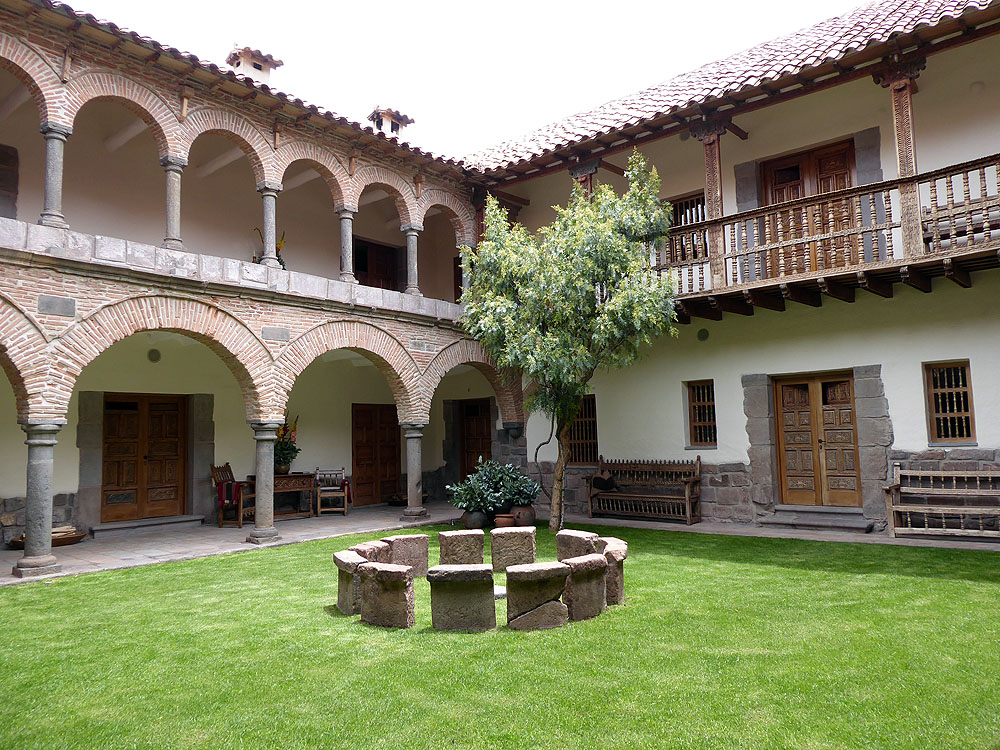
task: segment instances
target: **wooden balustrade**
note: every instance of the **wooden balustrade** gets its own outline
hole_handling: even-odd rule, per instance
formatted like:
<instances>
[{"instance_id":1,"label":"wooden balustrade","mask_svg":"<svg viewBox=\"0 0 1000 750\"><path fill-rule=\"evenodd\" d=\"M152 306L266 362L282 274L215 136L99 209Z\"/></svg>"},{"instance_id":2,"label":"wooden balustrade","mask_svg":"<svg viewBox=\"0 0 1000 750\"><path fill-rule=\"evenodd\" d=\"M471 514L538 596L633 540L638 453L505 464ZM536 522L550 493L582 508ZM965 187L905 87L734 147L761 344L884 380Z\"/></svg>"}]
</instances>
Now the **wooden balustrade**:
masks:
<instances>
[{"instance_id":1,"label":"wooden balustrade","mask_svg":"<svg viewBox=\"0 0 1000 750\"><path fill-rule=\"evenodd\" d=\"M713 290L710 260L720 253L724 260L724 289L773 280L788 281L901 263L907 258L1000 248L1000 154L926 173L906 180L891 180L805 198L743 212L714 221L704 221L674 228L658 259L657 269L673 277L678 295L719 291L718 282ZM917 247L904 247L902 228L909 217L901 216L900 186L917 185L922 241ZM710 238L721 228L721 247L713 247Z\"/></svg>"}]
</instances>

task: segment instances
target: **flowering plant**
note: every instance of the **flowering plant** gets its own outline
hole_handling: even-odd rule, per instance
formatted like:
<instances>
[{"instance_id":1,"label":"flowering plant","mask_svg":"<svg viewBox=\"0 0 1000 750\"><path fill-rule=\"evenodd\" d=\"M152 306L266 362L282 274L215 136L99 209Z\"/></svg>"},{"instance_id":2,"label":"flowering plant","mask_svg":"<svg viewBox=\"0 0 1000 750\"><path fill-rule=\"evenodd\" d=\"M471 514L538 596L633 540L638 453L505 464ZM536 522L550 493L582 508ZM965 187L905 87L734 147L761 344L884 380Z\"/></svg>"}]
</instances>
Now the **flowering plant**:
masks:
<instances>
[{"instance_id":1,"label":"flowering plant","mask_svg":"<svg viewBox=\"0 0 1000 750\"><path fill-rule=\"evenodd\" d=\"M283 465L290 465L301 451L301 448L296 445L297 429L298 416L289 424L286 417L285 423L278 428L277 433L277 440L274 447L274 462L276 466Z\"/></svg>"}]
</instances>

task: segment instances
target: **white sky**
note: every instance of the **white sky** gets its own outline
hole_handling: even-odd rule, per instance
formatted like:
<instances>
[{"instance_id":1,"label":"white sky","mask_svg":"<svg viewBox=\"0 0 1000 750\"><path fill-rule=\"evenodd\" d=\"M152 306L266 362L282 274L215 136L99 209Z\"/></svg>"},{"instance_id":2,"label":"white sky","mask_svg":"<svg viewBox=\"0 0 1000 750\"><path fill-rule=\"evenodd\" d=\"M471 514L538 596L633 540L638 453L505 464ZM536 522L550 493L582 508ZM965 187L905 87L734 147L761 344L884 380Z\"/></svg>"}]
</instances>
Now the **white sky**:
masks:
<instances>
[{"instance_id":1,"label":"white sky","mask_svg":"<svg viewBox=\"0 0 1000 750\"><path fill-rule=\"evenodd\" d=\"M404 139L436 154L457 157L667 79L706 63L851 9L861 0L735 0L657 1L475 0L312 2L304 0L173 0L168 4L146 0L69 0L71 6L221 65L234 43L271 53L286 64L272 75L271 86L361 123L375 105L395 108L417 120L404 131Z\"/></svg>"}]
</instances>

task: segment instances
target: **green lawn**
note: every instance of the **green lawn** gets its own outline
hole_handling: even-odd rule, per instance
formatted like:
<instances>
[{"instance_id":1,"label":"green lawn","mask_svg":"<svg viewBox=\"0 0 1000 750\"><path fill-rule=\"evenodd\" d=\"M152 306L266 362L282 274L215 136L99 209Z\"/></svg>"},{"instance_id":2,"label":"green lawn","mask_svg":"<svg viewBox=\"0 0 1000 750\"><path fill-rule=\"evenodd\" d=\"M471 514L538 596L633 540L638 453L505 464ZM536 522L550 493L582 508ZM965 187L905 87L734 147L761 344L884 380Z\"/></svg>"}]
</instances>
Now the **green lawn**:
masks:
<instances>
[{"instance_id":1,"label":"green lawn","mask_svg":"<svg viewBox=\"0 0 1000 750\"><path fill-rule=\"evenodd\" d=\"M330 747L453 748L1000 748L1000 557L997 553L821 543L615 529L631 546L626 568L627 603L594 620L544 632L439 633L431 630L427 582L417 583L417 627L409 631L380 631L337 613L333 552L375 535L346 537L219 557L25 584L0 590L0 748ZM539 529L539 558L554 559L554 536ZM498 622L504 622L504 602L498 602ZM431 561L438 557L433 532Z\"/></svg>"}]
</instances>

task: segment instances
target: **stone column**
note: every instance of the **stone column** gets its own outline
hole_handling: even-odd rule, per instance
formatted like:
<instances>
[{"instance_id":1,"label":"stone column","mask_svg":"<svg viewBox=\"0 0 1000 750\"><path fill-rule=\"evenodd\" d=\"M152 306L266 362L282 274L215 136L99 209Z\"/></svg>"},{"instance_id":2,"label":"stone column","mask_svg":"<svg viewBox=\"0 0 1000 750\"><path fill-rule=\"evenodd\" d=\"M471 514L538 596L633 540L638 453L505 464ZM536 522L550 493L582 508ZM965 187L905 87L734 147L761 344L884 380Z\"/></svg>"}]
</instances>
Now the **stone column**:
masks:
<instances>
[{"instance_id":1,"label":"stone column","mask_svg":"<svg viewBox=\"0 0 1000 750\"><path fill-rule=\"evenodd\" d=\"M161 159L160 164L164 167L166 178L166 234L162 246L169 249L182 250L183 246L180 229L181 217L181 182L183 169L187 166L187 160L181 157L173 156L168 156Z\"/></svg>"},{"instance_id":2,"label":"stone column","mask_svg":"<svg viewBox=\"0 0 1000 750\"><path fill-rule=\"evenodd\" d=\"M427 515L427 511L422 504L422 432L426 424L411 423L402 425L406 442L407 484L407 506L403 513L402 520L406 520Z\"/></svg>"},{"instance_id":3,"label":"stone column","mask_svg":"<svg viewBox=\"0 0 1000 750\"><path fill-rule=\"evenodd\" d=\"M276 197L283 187L278 183L266 181L257 186L257 191L262 195L263 211L263 227L262 231L264 248L261 264L270 267L280 268L281 265L277 258L276 241Z\"/></svg>"},{"instance_id":4,"label":"stone column","mask_svg":"<svg viewBox=\"0 0 1000 750\"><path fill-rule=\"evenodd\" d=\"M275 422L253 422L252 426L256 443L255 498L254 527L245 541L250 543L261 544L278 540L280 538L274 524L274 506L273 502L274 480L274 444L277 438L277 430L280 425Z\"/></svg>"},{"instance_id":5,"label":"stone column","mask_svg":"<svg viewBox=\"0 0 1000 750\"><path fill-rule=\"evenodd\" d=\"M43 209L40 216L39 224L63 228L69 227L63 214L62 202L64 153L66 140L72 132L72 127L46 121L40 128L45 140L45 167Z\"/></svg>"},{"instance_id":6,"label":"stone column","mask_svg":"<svg viewBox=\"0 0 1000 750\"><path fill-rule=\"evenodd\" d=\"M903 63L892 63L873 75L874 81L891 92L898 174L901 181L917 175L912 114L912 95L917 89L916 80L926 64L926 59L921 58ZM918 183L914 180L901 183L899 188L900 200L900 218L904 255L923 255L923 240Z\"/></svg>"},{"instance_id":7,"label":"stone column","mask_svg":"<svg viewBox=\"0 0 1000 750\"><path fill-rule=\"evenodd\" d=\"M704 150L706 219L710 221L721 219L723 214L722 197L722 177L720 140L727 128L730 120L707 120L693 124L690 132L703 144ZM708 226L706 234L709 256L712 289L718 289L725 286L725 253L723 228L721 222Z\"/></svg>"},{"instance_id":8,"label":"stone column","mask_svg":"<svg viewBox=\"0 0 1000 750\"><path fill-rule=\"evenodd\" d=\"M418 286L418 234L422 230L422 226L411 224L407 224L402 227L406 237L407 257L407 285L404 293L421 296L421 293Z\"/></svg>"},{"instance_id":9,"label":"stone column","mask_svg":"<svg viewBox=\"0 0 1000 750\"><path fill-rule=\"evenodd\" d=\"M341 262L342 269L340 275L340 280L349 283L359 283L354 273L353 232L353 221L354 209L344 206L338 206L336 210L340 218Z\"/></svg>"},{"instance_id":10,"label":"stone column","mask_svg":"<svg viewBox=\"0 0 1000 750\"><path fill-rule=\"evenodd\" d=\"M54 447L57 442L56 436L62 426L58 424L21 425L27 436L26 444L28 448L25 526L25 544L24 555L15 565L11 573L18 577L46 575L59 572L61 568L51 550L51 540L53 505L52 484Z\"/></svg>"}]
</instances>

